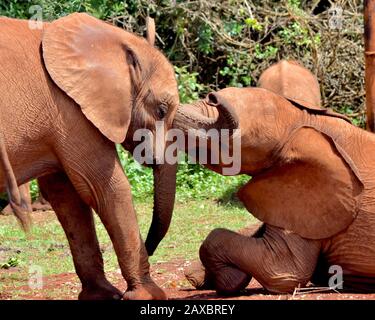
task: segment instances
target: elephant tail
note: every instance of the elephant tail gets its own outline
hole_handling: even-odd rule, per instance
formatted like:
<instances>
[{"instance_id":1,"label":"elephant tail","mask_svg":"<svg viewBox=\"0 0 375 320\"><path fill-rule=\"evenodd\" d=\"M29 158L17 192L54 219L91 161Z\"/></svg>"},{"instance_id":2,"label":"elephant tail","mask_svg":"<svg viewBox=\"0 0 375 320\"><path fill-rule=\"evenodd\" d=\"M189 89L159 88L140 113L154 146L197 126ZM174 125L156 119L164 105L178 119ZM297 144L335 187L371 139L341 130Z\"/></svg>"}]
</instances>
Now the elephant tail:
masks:
<instances>
[{"instance_id":1,"label":"elephant tail","mask_svg":"<svg viewBox=\"0 0 375 320\"><path fill-rule=\"evenodd\" d=\"M24 202L21 196L14 173L10 162L8 156L3 138L0 133L0 167L4 174L6 189L8 196L9 202L12 208L15 215L19 221L22 227L25 232L29 232L31 225L31 220L27 210L27 203Z\"/></svg>"}]
</instances>

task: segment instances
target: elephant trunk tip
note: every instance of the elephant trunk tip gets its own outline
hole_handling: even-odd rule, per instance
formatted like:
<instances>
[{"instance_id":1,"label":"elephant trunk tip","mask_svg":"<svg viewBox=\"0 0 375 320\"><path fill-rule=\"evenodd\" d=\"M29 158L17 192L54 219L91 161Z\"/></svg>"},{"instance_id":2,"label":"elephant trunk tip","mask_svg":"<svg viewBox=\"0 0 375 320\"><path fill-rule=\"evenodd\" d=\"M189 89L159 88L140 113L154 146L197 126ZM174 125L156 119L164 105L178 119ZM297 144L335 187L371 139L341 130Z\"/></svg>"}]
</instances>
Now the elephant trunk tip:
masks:
<instances>
[{"instance_id":1,"label":"elephant trunk tip","mask_svg":"<svg viewBox=\"0 0 375 320\"><path fill-rule=\"evenodd\" d=\"M226 99L216 92L213 92L208 94L206 98L202 100L199 100L191 104L183 104L177 109L177 113L174 122L174 127L185 131L186 132L190 129L197 130L202 129L204 130L217 129L215 130L228 129L232 135L234 130L239 128L239 119L234 109L226 100ZM218 116L217 117L207 114L207 110L213 109L211 108L216 108L218 112Z\"/></svg>"},{"instance_id":2,"label":"elephant trunk tip","mask_svg":"<svg viewBox=\"0 0 375 320\"><path fill-rule=\"evenodd\" d=\"M159 244L151 243L153 242L149 241L149 238L147 238L145 244L146 250L149 257L153 255L158 245Z\"/></svg>"}]
</instances>

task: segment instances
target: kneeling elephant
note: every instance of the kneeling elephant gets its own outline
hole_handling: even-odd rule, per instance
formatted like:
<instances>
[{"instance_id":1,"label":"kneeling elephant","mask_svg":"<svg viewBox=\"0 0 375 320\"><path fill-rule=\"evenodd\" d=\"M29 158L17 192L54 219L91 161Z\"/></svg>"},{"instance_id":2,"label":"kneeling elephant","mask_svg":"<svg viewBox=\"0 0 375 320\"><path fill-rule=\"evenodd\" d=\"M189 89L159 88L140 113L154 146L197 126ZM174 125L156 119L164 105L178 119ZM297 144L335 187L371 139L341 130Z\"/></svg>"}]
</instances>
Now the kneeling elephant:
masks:
<instances>
[{"instance_id":1,"label":"kneeling elephant","mask_svg":"<svg viewBox=\"0 0 375 320\"><path fill-rule=\"evenodd\" d=\"M201 113L215 115L212 105L224 105L236 112L241 130L241 174L247 174L253 178L241 188L238 194L248 211L263 222L263 226L253 233L239 233L224 229L214 229L200 246L199 255L203 265L186 270L186 276L195 287L216 289L220 293L234 293L245 288L253 276L269 291L277 293L291 292L299 285L304 286L310 281L327 286L330 266L337 265L343 269L344 288L375 290L375 135L354 126L342 116L300 99L296 101L263 88L229 88L209 94L208 99L181 106L181 111L191 109ZM220 160L218 164L211 163L205 166L221 174L224 166Z\"/></svg>"}]
</instances>

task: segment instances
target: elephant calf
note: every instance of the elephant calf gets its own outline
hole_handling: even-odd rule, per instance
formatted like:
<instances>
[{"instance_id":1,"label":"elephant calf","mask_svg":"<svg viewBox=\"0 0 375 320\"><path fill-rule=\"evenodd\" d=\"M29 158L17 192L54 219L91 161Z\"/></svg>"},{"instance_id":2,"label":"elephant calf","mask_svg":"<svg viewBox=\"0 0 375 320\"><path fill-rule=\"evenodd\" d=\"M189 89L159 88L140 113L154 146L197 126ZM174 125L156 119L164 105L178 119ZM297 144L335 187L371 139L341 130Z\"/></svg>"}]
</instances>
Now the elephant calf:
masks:
<instances>
[{"instance_id":1,"label":"elephant calf","mask_svg":"<svg viewBox=\"0 0 375 320\"><path fill-rule=\"evenodd\" d=\"M17 187L36 177L43 195L51 204L67 236L77 274L82 284L81 299L166 299L166 294L150 277L148 256L152 255L168 230L171 221L175 196L176 164L160 161L167 143L164 132L160 138L157 128L166 133L172 126L173 120L181 118L178 113L179 99L177 84L173 67L162 53L154 47L155 29L149 24L148 41L83 13L75 13L44 24L42 29L30 28L29 21L0 17L0 59L2 63L0 75L0 125L4 138L2 154L9 156L8 167L14 168L13 177L9 177L9 170L0 170L0 193L13 184L12 209L22 204ZM141 237L132 201L131 188L117 155L115 143L121 143L124 148L132 153L144 143L148 145L146 157L154 175L154 205L152 222L144 244ZM124 295L106 279L104 265L94 225L93 210L98 214L111 239L122 274L127 283L127 290ZM151 139L142 142L136 134L146 132ZM20 208L16 213L23 223L27 224ZM192 113L185 124L197 122ZM226 120L229 115L223 110ZM212 126L218 125L213 121Z\"/></svg>"},{"instance_id":2,"label":"elephant calf","mask_svg":"<svg viewBox=\"0 0 375 320\"><path fill-rule=\"evenodd\" d=\"M313 100L317 81L306 69L292 63L283 62L273 67L276 73L263 76L260 82L263 88L227 88L214 93L217 103L234 109L237 114L241 131L241 174L249 174L253 178L239 190L238 196L248 210L265 224L254 233L243 234L220 228L212 231L200 246L199 254L203 267L195 265L186 271L187 277L196 288L212 288L222 293L234 293L246 287L252 277L256 278L268 291L278 293L292 292L298 285L304 286L309 280L316 284L328 286L329 266L336 265L342 268L344 287L365 290L375 290L375 135L352 125L345 117L320 107L319 99ZM183 105L180 109L192 109L203 114L213 113L208 99L189 105ZM223 165L209 163L207 167L222 174ZM279 81L279 88L268 85ZM290 82L284 79L291 77L297 80ZM299 71L303 74L297 82Z\"/></svg>"},{"instance_id":3,"label":"elephant calf","mask_svg":"<svg viewBox=\"0 0 375 320\"><path fill-rule=\"evenodd\" d=\"M43 23L42 29L30 28L29 21L0 17L0 58L2 62L0 76L0 114L1 130L4 134L4 147L14 171L15 186L23 184L37 177L43 195L52 205L68 239L76 271L82 283L81 299L166 299L166 294L151 280L147 253L152 253L166 233L173 210L174 192L174 166L165 164L154 165L155 183L155 204L152 226L145 246L141 238L132 201L130 186L116 153L115 143L120 143L130 152L140 143L133 139L133 134L139 129L148 129L155 133L157 121L161 121L167 130L170 126L179 103L177 85L173 68L165 57L150 43L135 35L110 25L83 13L75 13L49 23ZM95 230L92 209L98 214L112 241L122 274L127 283L127 291L124 295L105 278L103 259ZM5 191L5 176L6 170L0 170L0 191ZM164 190L168 185L168 196Z\"/></svg>"}]
</instances>

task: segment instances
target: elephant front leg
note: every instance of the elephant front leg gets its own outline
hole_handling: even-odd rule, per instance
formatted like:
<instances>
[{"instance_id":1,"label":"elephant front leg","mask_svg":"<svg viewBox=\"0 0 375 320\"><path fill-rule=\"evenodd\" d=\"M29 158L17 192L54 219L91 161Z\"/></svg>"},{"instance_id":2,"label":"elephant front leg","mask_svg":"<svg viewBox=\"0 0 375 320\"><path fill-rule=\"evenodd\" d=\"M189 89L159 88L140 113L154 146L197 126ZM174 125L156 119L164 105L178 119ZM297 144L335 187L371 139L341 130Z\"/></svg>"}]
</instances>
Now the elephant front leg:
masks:
<instances>
[{"instance_id":1,"label":"elephant front leg","mask_svg":"<svg viewBox=\"0 0 375 320\"><path fill-rule=\"evenodd\" d=\"M86 300L96 300L121 299L122 293L108 282L104 273L102 256L96 234L92 212L90 207L83 202L67 177L63 172L50 175L39 178L39 183L42 193L50 202L55 211L68 239L73 258L74 263L77 274L81 281L82 285L82 291L79 295L79 299Z\"/></svg>"},{"instance_id":2,"label":"elephant front leg","mask_svg":"<svg viewBox=\"0 0 375 320\"><path fill-rule=\"evenodd\" d=\"M127 290L123 297L124 299L137 300L158 300L167 298L163 290L158 287L150 277L148 257L144 243L141 238L137 220L132 201L130 186L125 176L122 174L117 177L122 180L112 187L108 185L102 199L99 203L97 210L98 214L106 229L112 241L118 260L122 274L127 282Z\"/></svg>"},{"instance_id":3,"label":"elephant front leg","mask_svg":"<svg viewBox=\"0 0 375 320\"><path fill-rule=\"evenodd\" d=\"M95 230L94 221L91 209L88 205L83 202L67 177L64 173L57 173L39 178L39 185L43 194L50 202L64 230L69 242L70 249L72 253L74 264L77 274L82 284L82 290L79 295L79 299L86 300L96 300L121 299L121 292L109 283L104 274L103 264L103 260Z\"/></svg>"},{"instance_id":4,"label":"elephant front leg","mask_svg":"<svg viewBox=\"0 0 375 320\"><path fill-rule=\"evenodd\" d=\"M127 290L123 297L125 299L145 300L162 299L167 299L164 291L157 286L150 277L148 257L144 244L141 238L136 216L132 201L131 189L114 149L110 151L113 152L112 158L108 157L108 153L102 157L98 156L92 159L91 165L79 168L68 168L67 172L70 180L84 202L94 209L97 213L105 227L111 239L119 264L122 274L127 283ZM108 159L113 161L106 162Z\"/></svg>"},{"instance_id":5,"label":"elephant front leg","mask_svg":"<svg viewBox=\"0 0 375 320\"><path fill-rule=\"evenodd\" d=\"M164 291L155 284L150 277L148 257L145 246L141 238L135 211L133 205L130 185L122 167L116 151L115 145L99 134L97 130L90 126L88 130L94 131L91 137L87 131L82 139L82 127L77 135L72 134L57 139L55 148L59 161L76 191L85 204L94 209L102 222L110 238L119 263L122 274L127 283L127 290L123 297L125 299L167 299ZM74 128L80 128L77 124Z\"/></svg>"}]
</instances>

